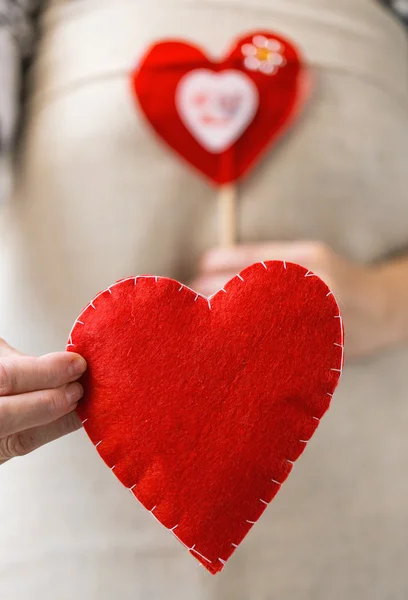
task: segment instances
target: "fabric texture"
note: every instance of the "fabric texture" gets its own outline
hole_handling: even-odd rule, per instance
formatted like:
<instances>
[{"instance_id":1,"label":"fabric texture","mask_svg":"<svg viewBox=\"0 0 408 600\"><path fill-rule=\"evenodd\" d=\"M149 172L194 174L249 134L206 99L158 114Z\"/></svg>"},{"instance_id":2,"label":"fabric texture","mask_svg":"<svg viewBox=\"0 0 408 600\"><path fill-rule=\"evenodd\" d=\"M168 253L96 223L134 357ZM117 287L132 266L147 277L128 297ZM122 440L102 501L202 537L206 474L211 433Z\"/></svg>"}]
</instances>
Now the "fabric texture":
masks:
<instances>
[{"instance_id":1,"label":"fabric texture","mask_svg":"<svg viewBox=\"0 0 408 600\"><path fill-rule=\"evenodd\" d=\"M272 32L261 30L245 34L231 44L231 48L224 60L211 61L200 49L182 41L161 41L152 47L132 75L132 84L140 107L155 130L178 154L217 184L230 183L239 179L250 170L272 142L276 141L298 115L308 95L311 86L309 73L293 43ZM239 76L253 85L257 95L257 105L254 114L234 143L224 145L217 151L206 148L187 126L180 113L177 99L182 82L195 73ZM216 90L208 90L209 82L205 80L197 85L185 109L192 113L204 134L217 118L215 128L219 130L233 120L235 114L238 118L241 105L249 104L251 99L245 96L242 89L234 90L233 81L229 82L214 100L207 97ZM192 105L200 102L197 116Z\"/></svg>"},{"instance_id":2,"label":"fabric texture","mask_svg":"<svg viewBox=\"0 0 408 600\"><path fill-rule=\"evenodd\" d=\"M380 2L391 9L402 21L406 25L408 25L408 0L380 0Z\"/></svg>"},{"instance_id":3,"label":"fabric texture","mask_svg":"<svg viewBox=\"0 0 408 600\"><path fill-rule=\"evenodd\" d=\"M208 300L173 280L149 276L128 278L113 285L95 297L76 320L67 349L78 352L88 361L88 371L82 380L86 394L77 409L86 431L103 459L116 476L161 523L174 534L212 574L219 572L279 490L316 429L332 398L343 366L343 336L340 312L332 293L317 276L292 263L268 262L248 267Z\"/></svg>"},{"instance_id":4,"label":"fabric texture","mask_svg":"<svg viewBox=\"0 0 408 600\"><path fill-rule=\"evenodd\" d=\"M390 13L371 0L160 0L121 2L114 0L52 0L43 18L44 33L34 66L27 124L21 150L20 188L0 214L0 335L22 351L37 354L64 349L68 333L80 310L99 291L125 275L152 273L188 283L194 279L201 254L218 243L219 217L212 188L160 143L135 107L129 84L130 71L157 39L191 39L211 57L224 57L229 41L259 27L278 32L297 43L316 77L316 91L302 118L240 186L237 213L238 236L242 242L318 240L356 263L380 262L408 247L408 168L408 51L404 29ZM15 600L113 600L385 600L406 600L408 593L406 569L408 518L408 438L407 345L353 364L347 361L331 408L282 489L219 576L210 577L117 480L106 467L83 430L0 468L0 597Z\"/></svg>"},{"instance_id":5,"label":"fabric texture","mask_svg":"<svg viewBox=\"0 0 408 600\"><path fill-rule=\"evenodd\" d=\"M36 20L37 12L42 2L38 0L0 0L0 204L10 194L12 179L12 170L11 159L15 141L15 137L19 122L25 61L31 57L34 51L36 36Z\"/></svg>"}]
</instances>

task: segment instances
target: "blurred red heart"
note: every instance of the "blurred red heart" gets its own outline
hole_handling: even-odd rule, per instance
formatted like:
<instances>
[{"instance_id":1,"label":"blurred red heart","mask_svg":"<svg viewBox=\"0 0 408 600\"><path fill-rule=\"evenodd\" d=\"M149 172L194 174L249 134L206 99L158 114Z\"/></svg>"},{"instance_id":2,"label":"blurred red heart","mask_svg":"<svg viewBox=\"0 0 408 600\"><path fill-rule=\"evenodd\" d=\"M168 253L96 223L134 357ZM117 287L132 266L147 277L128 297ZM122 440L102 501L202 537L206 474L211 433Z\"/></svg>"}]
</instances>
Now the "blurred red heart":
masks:
<instances>
[{"instance_id":1,"label":"blurred red heart","mask_svg":"<svg viewBox=\"0 0 408 600\"><path fill-rule=\"evenodd\" d=\"M244 36L235 42L231 52L221 61L211 61L199 48L181 41L166 41L158 43L150 49L132 74L132 87L142 110L157 133L182 157L217 184L223 184L237 180L247 173L261 157L262 153L285 132L299 114L308 96L310 85L309 72L293 43L274 33L266 31L259 31Z\"/></svg>"},{"instance_id":2,"label":"blurred red heart","mask_svg":"<svg viewBox=\"0 0 408 600\"><path fill-rule=\"evenodd\" d=\"M72 330L67 350L79 352L87 360L89 368L83 380L85 395L77 409L86 430L101 456L116 476L160 522L173 533L210 572L218 573L279 490L328 407L341 372L343 335L337 304L327 287L320 279L296 265L269 261L249 267L208 300L173 280L148 276L123 280L100 294L84 309Z\"/></svg>"}]
</instances>

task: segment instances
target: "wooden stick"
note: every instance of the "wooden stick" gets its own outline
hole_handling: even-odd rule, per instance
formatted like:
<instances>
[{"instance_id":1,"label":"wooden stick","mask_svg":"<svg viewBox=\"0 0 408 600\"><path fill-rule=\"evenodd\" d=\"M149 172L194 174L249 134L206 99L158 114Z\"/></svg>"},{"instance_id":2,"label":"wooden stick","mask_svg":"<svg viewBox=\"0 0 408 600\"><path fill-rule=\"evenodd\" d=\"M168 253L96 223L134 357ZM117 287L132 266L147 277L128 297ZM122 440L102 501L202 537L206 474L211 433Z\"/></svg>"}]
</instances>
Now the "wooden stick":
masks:
<instances>
[{"instance_id":1,"label":"wooden stick","mask_svg":"<svg viewBox=\"0 0 408 600\"><path fill-rule=\"evenodd\" d=\"M221 187L219 191L220 226L220 242L222 247L230 247L235 245L237 236L236 231L236 215L237 193L237 186L232 183L231 184L227 184Z\"/></svg>"}]
</instances>

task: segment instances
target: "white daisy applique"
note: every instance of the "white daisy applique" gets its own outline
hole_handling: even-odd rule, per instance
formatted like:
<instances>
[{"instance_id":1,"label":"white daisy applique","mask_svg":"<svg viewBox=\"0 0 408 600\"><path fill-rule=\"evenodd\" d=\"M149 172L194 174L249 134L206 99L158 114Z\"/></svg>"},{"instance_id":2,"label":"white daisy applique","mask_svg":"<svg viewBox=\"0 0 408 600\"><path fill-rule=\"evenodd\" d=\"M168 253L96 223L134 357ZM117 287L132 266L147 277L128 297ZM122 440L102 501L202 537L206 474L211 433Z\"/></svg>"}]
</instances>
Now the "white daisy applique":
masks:
<instances>
[{"instance_id":1,"label":"white daisy applique","mask_svg":"<svg viewBox=\"0 0 408 600\"><path fill-rule=\"evenodd\" d=\"M255 35L252 40L252 43L246 43L242 45L241 50L244 57L244 64L247 69L253 71L259 71L267 75L273 75L281 68L286 65L286 60L283 55L284 49L283 45L278 41L262 35Z\"/></svg>"}]
</instances>

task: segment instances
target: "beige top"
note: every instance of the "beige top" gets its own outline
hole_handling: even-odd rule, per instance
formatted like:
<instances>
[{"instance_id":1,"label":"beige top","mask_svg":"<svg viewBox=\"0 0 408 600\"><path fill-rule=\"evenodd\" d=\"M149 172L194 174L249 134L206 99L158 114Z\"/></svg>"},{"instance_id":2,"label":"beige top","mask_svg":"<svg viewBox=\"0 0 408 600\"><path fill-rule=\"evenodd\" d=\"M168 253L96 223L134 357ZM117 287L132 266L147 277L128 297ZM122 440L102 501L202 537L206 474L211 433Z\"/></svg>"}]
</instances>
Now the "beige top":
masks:
<instances>
[{"instance_id":1,"label":"beige top","mask_svg":"<svg viewBox=\"0 0 408 600\"><path fill-rule=\"evenodd\" d=\"M215 55L222 52L232 36L259 27L275 29L297 40L315 68L319 82L313 102L297 128L243 185L238 224L242 241L320 239L340 253L359 262L379 259L404 248L408 242L407 161L408 149L408 52L405 34L396 22L370 0L88 0L54 0L45 16L45 31L34 74L28 126L23 146L21 189L0 217L0 334L26 352L41 353L63 348L71 326L79 311L96 293L120 277L147 272L189 280L199 255L217 242L217 218L212 189L159 144L136 111L129 90L127 73L152 39L173 36L193 39ZM0 469L0 597L9 600L113 600L405 600L408 596L408 396L406 382L408 347L347 367L332 409L285 486L221 575L212 578L118 483L100 459L82 431Z\"/></svg>"}]
</instances>

